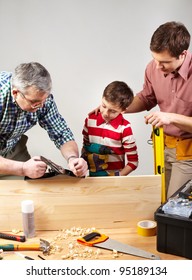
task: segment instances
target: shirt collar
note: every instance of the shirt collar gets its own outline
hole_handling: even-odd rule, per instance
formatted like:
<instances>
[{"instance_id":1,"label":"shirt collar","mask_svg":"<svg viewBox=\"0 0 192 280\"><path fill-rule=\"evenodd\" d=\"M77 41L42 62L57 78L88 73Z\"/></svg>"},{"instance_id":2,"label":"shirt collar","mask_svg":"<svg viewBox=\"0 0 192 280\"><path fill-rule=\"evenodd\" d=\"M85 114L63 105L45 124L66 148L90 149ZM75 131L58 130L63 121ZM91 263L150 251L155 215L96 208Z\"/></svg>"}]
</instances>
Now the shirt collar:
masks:
<instances>
[{"instance_id":1,"label":"shirt collar","mask_svg":"<svg viewBox=\"0 0 192 280\"><path fill-rule=\"evenodd\" d=\"M179 74L184 80L187 80L188 78L188 74L190 70L190 65L192 58L192 54L189 54L191 53L187 51L187 53L183 63L180 68L172 73L168 74L164 74L165 79L168 75L171 75L176 78Z\"/></svg>"},{"instance_id":2,"label":"shirt collar","mask_svg":"<svg viewBox=\"0 0 192 280\"><path fill-rule=\"evenodd\" d=\"M183 63L178 71L179 75L185 80L189 79L188 78L188 74L190 69L190 64L192 59L192 55L188 50L185 58L185 59Z\"/></svg>"},{"instance_id":3,"label":"shirt collar","mask_svg":"<svg viewBox=\"0 0 192 280\"><path fill-rule=\"evenodd\" d=\"M109 124L115 128L116 130L118 127L122 122L123 118L122 114L119 114L118 116L106 124ZM100 124L106 123L101 114L100 112L97 118L97 126L102 125Z\"/></svg>"}]
</instances>

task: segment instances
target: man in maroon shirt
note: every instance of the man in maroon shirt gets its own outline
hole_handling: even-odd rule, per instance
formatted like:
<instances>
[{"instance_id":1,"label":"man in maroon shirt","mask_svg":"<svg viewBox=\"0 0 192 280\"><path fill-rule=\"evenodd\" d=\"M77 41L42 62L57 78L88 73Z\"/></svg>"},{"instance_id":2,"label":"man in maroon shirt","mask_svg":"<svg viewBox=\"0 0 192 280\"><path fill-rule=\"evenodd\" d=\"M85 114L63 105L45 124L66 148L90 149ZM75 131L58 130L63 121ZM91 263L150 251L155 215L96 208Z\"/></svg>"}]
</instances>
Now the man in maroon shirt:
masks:
<instances>
[{"instance_id":1,"label":"man in maroon shirt","mask_svg":"<svg viewBox=\"0 0 192 280\"><path fill-rule=\"evenodd\" d=\"M159 111L149 113L145 118L145 122L157 127L163 126L165 137L165 173L167 196L168 198L175 192L188 180L192 179L192 91L192 55L188 50L190 43L190 35L184 24L177 22L168 22L159 26L152 36L150 45L150 49L152 53L153 59L147 66L145 72L145 79L143 89L135 96L133 101L126 111L128 113L140 112L145 110L149 111L157 105L159 106Z\"/></svg>"}]
</instances>

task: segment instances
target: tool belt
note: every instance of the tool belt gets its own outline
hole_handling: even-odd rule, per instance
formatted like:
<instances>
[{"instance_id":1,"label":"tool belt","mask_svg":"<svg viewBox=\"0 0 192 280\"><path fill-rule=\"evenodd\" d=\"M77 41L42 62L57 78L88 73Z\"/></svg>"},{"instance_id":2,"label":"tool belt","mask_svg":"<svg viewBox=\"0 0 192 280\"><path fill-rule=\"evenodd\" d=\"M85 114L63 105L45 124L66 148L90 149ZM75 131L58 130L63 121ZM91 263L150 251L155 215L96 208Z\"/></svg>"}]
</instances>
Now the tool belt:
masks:
<instances>
[{"instance_id":1,"label":"tool belt","mask_svg":"<svg viewBox=\"0 0 192 280\"><path fill-rule=\"evenodd\" d=\"M185 138L176 137L172 136L164 135L164 143L167 148L176 148L176 159L179 160L192 160L192 138L184 139Z\"/></svg>"}]
</instances>

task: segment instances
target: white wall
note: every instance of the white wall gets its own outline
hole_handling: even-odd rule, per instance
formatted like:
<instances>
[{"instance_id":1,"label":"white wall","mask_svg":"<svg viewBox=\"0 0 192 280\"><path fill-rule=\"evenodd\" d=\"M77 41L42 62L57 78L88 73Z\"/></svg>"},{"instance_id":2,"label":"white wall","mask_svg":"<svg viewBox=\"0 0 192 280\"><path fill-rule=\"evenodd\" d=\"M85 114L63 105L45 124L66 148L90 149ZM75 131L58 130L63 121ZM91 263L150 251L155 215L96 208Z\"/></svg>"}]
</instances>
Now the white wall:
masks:
<instances>
[{"instance_id":1,"label":"white wall","mask_svg":"<svg viewBox=\"0 0 192 280\"><path fill-rule=\"evenodd\" d=\"M53 82L53 93L61 113L65 118L74 133L77 143L81 149L82 137L81 133L85 117L89 112L100 104L101 96L106 85L114 80L126 81L136 94L142 87L145 66L151 58L149 47L151 35L159 25L167 21L179 21L183 22L192 35L192 0L186 0L133 0L53 0L0 0L0 24L1 28L0 53L0 70L13 71L16 66L23 62L37 61L43 64L50 72ZM140 159L140 164L138 168L133 174L153 174L153 149L147 143L151 133L151 127L144 124L144 112L125 116L131 123L137 142ZM41 127L35 126L28 134L30 138L29 143L29 149L32 155L43 155L64 166L67 164Z\"/></svg>"}]
</instances>

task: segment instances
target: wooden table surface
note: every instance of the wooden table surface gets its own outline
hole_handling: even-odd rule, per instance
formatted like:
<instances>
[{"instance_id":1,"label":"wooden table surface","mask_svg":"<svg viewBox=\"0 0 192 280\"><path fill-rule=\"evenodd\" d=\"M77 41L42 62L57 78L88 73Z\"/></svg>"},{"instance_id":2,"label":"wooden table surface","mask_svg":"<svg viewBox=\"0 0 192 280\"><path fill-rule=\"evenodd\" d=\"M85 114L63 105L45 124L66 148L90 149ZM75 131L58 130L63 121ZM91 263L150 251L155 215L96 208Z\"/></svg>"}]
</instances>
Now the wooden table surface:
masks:
<instances>
[{"instance_id":1,"label":"wooden table surface","mask_svg":"<svg viewBox=\"0 0 192 280\"><path fill-rule=\"evenodd\" d=\"M143 258L126 254L118 253L111 251L94 247L85 246L80 244L76 241L79 236L77 235L80 228L76 231L75 227L71 229L64 229L60 231L36 231L36 237L29 239L21 244L39 244L41 238L49 242L51 246L51 249L49 255L45 254L41 251L16 251L30 257L36 260L40 260L38 255L42 256L46 260L71 260L75 259L80 260L146 260ZM177 256L158 252L156 249L156 236L152 236L144 237L137 234L136 228L125 229L124 227L120 229L96 229L96 230L109 236L109 238L113 239L128 245L147 251L160 257L161 260L184 260L187 259ZM5 260L24 260L23 258L18 256L12 252L7 252L3 255ZM14 242L9 240L1 239L1 244L6 244L10 243L20 245L22 242Z\"/></svg>"},{"instance_id":2,"label":"wooden table surface","mask_svg":"<svg viewBox=\"0 0 192 280\"><path fill-rule=\"evenodd\" d=\"M91 227L115 240L138 248L159 256L163 260L186 259L177 256L161 253L156 250L156 236L144 237L137 234L137 222L141 220L154 219L154 213L161 203L161 178L158 174L153 176L140 176L88 178L83 179L60 176L44 180L25 181L21 180L0 180L0 232L10 232L14 229L18 229L22 230L21 201L27 199L33 199L35 206L35 217L36 237L28 240L24 244L39 243L41 239L47 240L51 245L51 250L49 255L44 256L41 251L24 251L20 252L33 258L39 260L38 254L49 260L60 260L81 259L90 260L94 259L103 260L141 260L141 257L125 254L117 253L107 250L82 245L77 243L77 239L85 233L92 231ZM23 259L10 252L3 259ZM9 240L1 239L1 244L22 244L19 242L14 242ZM21 231L18 235L22 235Z\"/></svg>"}]
</instances>

